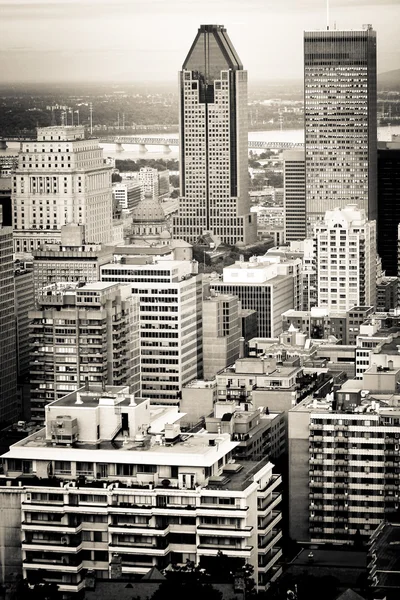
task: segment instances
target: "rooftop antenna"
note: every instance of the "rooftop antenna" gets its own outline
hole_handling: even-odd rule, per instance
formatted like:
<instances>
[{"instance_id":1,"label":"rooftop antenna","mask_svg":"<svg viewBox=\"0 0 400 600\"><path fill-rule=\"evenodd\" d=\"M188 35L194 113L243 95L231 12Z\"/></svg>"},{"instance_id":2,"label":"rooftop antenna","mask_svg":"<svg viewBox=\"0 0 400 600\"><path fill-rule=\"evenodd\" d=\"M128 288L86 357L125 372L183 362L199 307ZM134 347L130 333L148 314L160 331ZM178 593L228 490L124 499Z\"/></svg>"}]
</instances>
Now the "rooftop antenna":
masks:
<instances>
[{"instance_id":1,"label":"rooftop antenna","mask_svg":"<svg viewBox=\"0 0 400 600\"><path fill-rule=\"evenodd\" d=\"M327 31L329 31L329 0L326 0L326 4L327 20Z\"/></svg>"},{"instance_id":2,"label":"rooftop antenna","mask_svg":"<svg viewBox=\"0 0 400 600\"><path fill-rule=\"evenodd\" d=\"M93 105L91 101L89 105L90 117L90 132L92 135L93 131Z\"/></svg>"}]
</instances>

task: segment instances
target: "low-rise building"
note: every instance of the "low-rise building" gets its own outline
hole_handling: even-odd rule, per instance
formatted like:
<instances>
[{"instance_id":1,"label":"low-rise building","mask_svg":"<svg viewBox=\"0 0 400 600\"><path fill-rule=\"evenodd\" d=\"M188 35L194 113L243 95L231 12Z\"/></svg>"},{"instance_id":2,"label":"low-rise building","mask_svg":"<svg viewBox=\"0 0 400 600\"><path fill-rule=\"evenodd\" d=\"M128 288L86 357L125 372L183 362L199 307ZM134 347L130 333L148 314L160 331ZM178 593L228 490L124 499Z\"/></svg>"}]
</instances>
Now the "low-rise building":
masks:
<instances>
[{"instance_id":1,"label":"low-rise building","mask_svg":"<svg viewBox=\"0 0 400 600\"><path fill-rule=\"evenodd\" d=\"M85 587L84 573L91 568L99 579L108 579L112 576L114 560L118 556L120 575L145 574L152 566L162 570L172 564L184 564L188 559L198 565L202 557L217 556L220 552L252 565L258 590L264 590L280 573L279 561L282 552L278 545L281 535L280 492L281 477L272 473L273 465L267 460L238 462L232 457L237 444L227 434L181 433L179 424L180 414L175 407L151 406L148 399L137 405L127 387L105 387L88 385L47 406L45 428L14 444L3 457L4 475L0 477L0 499L3 507L6 499L11 508L0 515L0 554L5 557L3 568L7 576L16 565L16 553L21 551L19 569L30 584L40 580L56 583L62 593L77 593ZM15 549L12 557L4 556L6 528L8 545Z\"/></svg>"}]
</instances>

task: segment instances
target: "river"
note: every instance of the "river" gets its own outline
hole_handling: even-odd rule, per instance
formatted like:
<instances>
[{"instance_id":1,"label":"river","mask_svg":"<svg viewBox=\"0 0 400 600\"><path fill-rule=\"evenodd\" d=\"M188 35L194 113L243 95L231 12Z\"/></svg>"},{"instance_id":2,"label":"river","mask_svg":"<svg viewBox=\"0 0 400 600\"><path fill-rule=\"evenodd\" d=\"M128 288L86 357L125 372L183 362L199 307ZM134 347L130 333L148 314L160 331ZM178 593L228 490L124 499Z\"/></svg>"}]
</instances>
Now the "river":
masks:
<instances>
[{"instance_id":1,"label":"river","mask_svg":"<svg viewBox=\"0 0 400 600\"><path fill-rule=\"evenodd\" d=\"M104 151L104 156L121 159L131 159L136 160L140 158L178 158L178 147L172 147L171 152L166 153L163 146L148 146L148 152L140 152L137 146L123 145L123 151L116 151L114 144L100 144ZM274 130L249 132L249 139L255 141L304 143L304 129L291 129L289 130ZM400 135L400 126L378 127L378 141L390 141L393 134ZM8 146L7 150L0 150L0 156L16 154L19 148L19 142L8 142ZM163 133L157 134L146 134L145 137L161 137L178 138L178 132L172 132L167 134Z\"/></svg>"}]
</instances>

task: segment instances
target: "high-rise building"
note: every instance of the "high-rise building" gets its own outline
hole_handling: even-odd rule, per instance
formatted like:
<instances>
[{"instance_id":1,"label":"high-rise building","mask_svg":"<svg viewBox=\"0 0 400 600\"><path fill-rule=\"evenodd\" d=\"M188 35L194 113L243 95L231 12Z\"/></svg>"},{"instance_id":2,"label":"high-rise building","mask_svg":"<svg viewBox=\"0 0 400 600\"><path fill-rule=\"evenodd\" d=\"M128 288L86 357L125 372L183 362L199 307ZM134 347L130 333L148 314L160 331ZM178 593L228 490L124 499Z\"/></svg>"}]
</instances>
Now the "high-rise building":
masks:
<instances>
[{"instance_id":1,"label":"high-rise building","mask_svg":"<svg viewBox=\"0 0 400 600\"><path fill-rule=\"evenodd\" d=\"M219 278L211 278L210 283L211 289L219 293L238 296L243 309L251 309L257 311L258 337L277 337L282 330L282 313L292 308L300 308L302 299L301 288L301 259L285 260L279 257L265 257L256 257L248 262L240 261L231 266L224 268L222 282Z\"/></svg>"},{"instance_id":2,"label":"high-rise building","mask_svg":"<svg viewBox=\"0 0 400 600\"><path fill-rule=\"evenodd\" d=\"M393 142L380 142L378 146L378 204L377 227L377 235L378 253L382 261L382 267L387 276L397 276L397 232L400 221L400 136L394 136Z\"/></svg>"},{"instance_id":3,"label":"high-rise building","mask_svg":"<svg viewBox=\"0 0 400 600\"><path fill-rule=\"evenodd\" d=\"M203 372L204 379L213 379L217 372L234 363L239 356L241 331L241 322L239 312L239 308L240 302L236 296L222 294L220 295L213 292L211 296L204 298L202 311L203 317Z\"/></svg>"},{"instance_id":4,"label":"high-rise building","mask_svg":"<svg viewBox=\"0 0 400 600\"><path fill-rule=\"evenodd\" d=\"M305 158L303 150L287 150L283 152L284 178L284 211L285 241L288 242L306 239L306 206L305 183Z\"/></svg>"},{"instance_id":5,"label":"high-rise building","mask_svg":"<svg viewBox=\"0 0 400 600\"><path fill-rule=\"evenodd\" d=\"M119 260L101 267L101 281L129 283L133 294L140 298L141 395L145 398L149 398L157 404L178 404L183 386L190 381L202 377L203 373L202 330L202 275L197 274L197 263L193 261L164 260L151 257L130 256L124 255Z\"/></svg>"},{"instance_id":6,"label":"high-rise building","mask_svg":"<svg viewBox=\"0 0 400 600\"><path fill-rule=\"evenodd\" d=\"M45 242L60 243L60 228L70 222L85 225L86 243L102 243L111 242L113 237L111 172L113 167L104 164L103 151L99 146L97 139L84 139L84 126L53 126L37 129L37 141L22 141L18 164L13 177L12 197L13 201L14 240L14 252L32 252Z\"/></svg>"},{"instance_id":7,"label":"high-rise building","mask_svg":"<svg viewBox=\"0 0 400 600\"><path fill-rule=\"evenodd\" d=\"M75 282L80 284L98 281L100 277L100 266L112 260L112 246L85 242L85 229L83 225L71 224L60 227L60 243L44 243L32 253L34 258L33 267L35 289L36 293L44 286L55 283L64 282Z\"/></svg>"},{"instance_id":8,"label":"high-rise building","mask_svg":"<svg viewBox=\"0 0 400 600\"><path fill-rule=\"evenodd\" d=\"M247 75L224 27L219 25L201 25L180 73L180 180L181 192L178 215L174 220L174 236L195 244L204 231L211 231L225 243L232 245L239 243L249 244L256 240L256 217L250 210L248 187L248 138L247 115Z\"/></svg>"},{"instance_id":9,"label":"high-rise building","mask_svg":"<svg viewBox=\"0 0 400 600\"><path fill-rule=\"evenodd\" d=\"M44 420L45 406L50 402L57 399L82 386L86 381L99 385L129 385L132 392L138 394L140 389L139 310L139 300L131 295L130 286L108 283L95 282L81 286L70 283L59 283L42 288L37 295L37 308L29 312L31 340L31 361L30 368L32 421L40 422Z\"/></svg>"},{"instance_id":10,"label":"high-rise building","mask_svg":"<svg viewBox=\"0 0 400 600\"><path fill-rule=\"evenodd\" d=\"M317 295L319 308L326 307L330 310L346 311L355 306L375 306L376 302L376 222L367 220L363 209L359 209L353 205L349 205L341 209L332 210L326 212L324 221L315 224L315 237L317 280Z\"/></svg>"},{"instance_id":11,"label":"high-rise building","mask_svg":"<svg viewBox=\"0 0 400 600\"><path fill-rule=\"evenodd\" d=\"M147 399L137 405L128 388L111 386L87 386L52 403L46 411L46 428L14 444L4 456L5 475L0 479L0 534L0 553L3 572L8 577L17 571L16 556L20 556L19 569L30 584L39 581L58 583L60 593L73 594L85 588L85 571L90 568L97 579L110 579L113 575L112 560L117 553L120 563L119 576L143 575L153 567L161 569L190 560L196 564L218 555L222 549L225 556L236 560L238 566L248 563L254 567L254 578L258 591L265 590L273 577L281 573L279 562L283 552L280 547L282 515L280 511L282 477L272 472L273 464L265 458L261 461L236 461L231 454L241 444L226 433L180 433L179 419L184 416L173 407L152 407Z\"/></svg>"},{"instance_id":12,"label":"high-rise building","mask_svg":"<svg viewBox=\"0 0 400 600\"><path fill-rule=\"evenodd\" d=\"M377 210L376 186L377 182L377 103L376 80L376 34L371 25L367 25L361 30L341 31L333 30L305 32L304 45L304 104L305 126L306 196L307 222L308 232L311 233L313 224L324 217L325 211L355 203L364 210L368 219L376 220Z\"/></svg>"},{"instance_id":13,"label":"high-rise building","mask_svg":"<svg viewBox=\"0 0 400 600\"><path fill-rule=\"evenodd\" d=\"M14 287L13 239L13 231L11 226L3 226L0 218L0 419L1 423L11 423L16 420L18 416L17 395L17 362L16 333L14 307L15 298Z\"/></svg>"},{"instance_id":14,"label":"high-rise building","mask_svg":"<svg viewBox=\"0 0 400 600\"><path fill-rule=\"evenodd\" d=\"M396 399L400 380L400 369L391 367L379 370L374 366L364 373L363 381L350 380L345 382L334 398L330 397L319 400L310 396L289 411L289 534L292 539L301 542L353 544L360 534L365 542L381 521L398 512L400 487L398 469L400 433L400 407Z\"/></svg>"}]
</instances>

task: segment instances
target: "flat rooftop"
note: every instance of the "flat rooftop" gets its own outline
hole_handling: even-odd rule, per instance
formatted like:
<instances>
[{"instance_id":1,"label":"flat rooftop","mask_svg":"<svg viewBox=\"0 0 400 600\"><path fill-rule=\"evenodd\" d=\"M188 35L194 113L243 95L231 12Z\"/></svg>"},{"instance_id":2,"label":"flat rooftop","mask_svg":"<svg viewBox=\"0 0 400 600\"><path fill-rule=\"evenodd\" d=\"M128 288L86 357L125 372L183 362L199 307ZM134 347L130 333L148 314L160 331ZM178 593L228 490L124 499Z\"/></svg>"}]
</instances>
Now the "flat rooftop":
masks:
<instances>
[{"instance_id":1,"label":"flat rooftop","mask_svg":"<svg viewBox=\"0 0 400 600\"><path fill-rule=\"evenodd\" d=\"M316 548L312 545L304 549L292 560L290 564L293 565L312 567L319 566L331 566L347 568L366 568L367 564L367 552L356 552L352 550L347 551L341 548L337 550L328 550ZM310 552L312 552L313 558L312 562L310 562L309 557Z\"/></svg>"}]
</instances>

